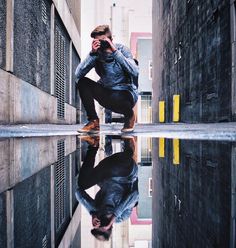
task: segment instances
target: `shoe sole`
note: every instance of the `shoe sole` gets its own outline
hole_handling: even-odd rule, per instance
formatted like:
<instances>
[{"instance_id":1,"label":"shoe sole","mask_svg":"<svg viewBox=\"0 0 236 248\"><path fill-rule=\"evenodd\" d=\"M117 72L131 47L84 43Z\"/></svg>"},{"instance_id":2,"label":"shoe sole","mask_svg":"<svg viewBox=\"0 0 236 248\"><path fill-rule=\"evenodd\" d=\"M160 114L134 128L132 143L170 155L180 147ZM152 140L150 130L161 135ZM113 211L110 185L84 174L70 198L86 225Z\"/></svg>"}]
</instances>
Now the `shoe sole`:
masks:
<instances>
[{"instance_id":1,"label":"shoe sole","mask_svg":"<svg viewBox=\"0 0 236 248\"><path fill-rule=\"evenodd\" d=\"M126 133L133 132L135 130L133 129L127 129L123 130L122 128L121 132Z\"/></svg>"},{"instance_id":2,"label":"shoe sole","mask_svg":"<svg viewBox=\"0 0 236 248\"><path fill-rule=\"evenodd\" d=\"M101 131L89 131L77 130L78 133L86 134L84 133L91 134L96 134L100 132Z\"/></svg>"}]
</instances>

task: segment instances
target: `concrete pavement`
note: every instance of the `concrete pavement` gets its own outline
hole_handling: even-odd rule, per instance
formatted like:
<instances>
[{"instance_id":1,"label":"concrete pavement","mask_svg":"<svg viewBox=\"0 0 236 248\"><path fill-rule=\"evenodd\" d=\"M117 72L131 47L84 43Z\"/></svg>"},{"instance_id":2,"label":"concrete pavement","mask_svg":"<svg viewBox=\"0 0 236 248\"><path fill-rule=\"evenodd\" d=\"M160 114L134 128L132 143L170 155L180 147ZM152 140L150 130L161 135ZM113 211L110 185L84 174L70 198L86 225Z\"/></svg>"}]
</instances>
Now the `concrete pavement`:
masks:
<instances>
[{"instance_id":1,"label":"concrete pavement","mask_svg":"<svg viewBox=\"0 0 236 248\"><path fill-rule=\"evenodd\" d=\"M223 123L201 124L188 124L184 123L174 124L136 124L135 130L132 134L137 136L156 137L174 138L187 139L204 139L219 140L236 141L236 123ZM0 138L15 137L25 137L46 136L69 135L78 135L77 130L82 127L82 124L78 125L64 125L42 124L29 124L25 125L0 125ZM101 130L100 134L111 135L121 135L122 124L118 124L109 124L101 125Z\"/></svg>"}]
</instances>

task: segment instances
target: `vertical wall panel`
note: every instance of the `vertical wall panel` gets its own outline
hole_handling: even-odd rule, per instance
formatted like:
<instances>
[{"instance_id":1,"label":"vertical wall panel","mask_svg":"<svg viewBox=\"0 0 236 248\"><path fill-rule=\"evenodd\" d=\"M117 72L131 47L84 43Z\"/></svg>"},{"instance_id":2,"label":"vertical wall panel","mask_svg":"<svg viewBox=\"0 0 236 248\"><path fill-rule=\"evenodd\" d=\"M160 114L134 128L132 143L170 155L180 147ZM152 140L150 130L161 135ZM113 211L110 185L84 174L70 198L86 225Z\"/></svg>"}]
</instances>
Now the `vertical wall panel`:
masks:
<instances>
[{"instance_id":1,"label":"vertical wall panel","mask_svg":"<svg viewBox=\"0 0 236 248\"><path fill-rule=\"evenodd\" d=\"M76 80L75 73L76 68L80 62L80 58L74 46L72 46L72 105L75 106L76 106L76 98L80 96L77 93L77 87L75 81Z\"/></svg>"},{"instance_id":2,"label":"vertical wall panel","mask_svg":"<svg viewBox=\"0 0 236 248\"><path fill-rule=\"evenodd\" d=\"M57 146L58 160L55 165L54 170L55 168L55 179L54 177L55 185L55 238L56 246L58 246L70 220L70 212L69 189L69 156L65 157L65 141L63 140L59 140Z\"/></svg>"},{"instance_id":3,"label":"vertical wall panel","mask_svg":"<svg viewBox=\"0 0 236 248\"><path fill-rule=\"evenodd\" d=\"M6 0L1 0L0 3L0 68L4 69L5 68L6 60Z\"/></svg>"},{"instance_id":4,"label":"vertical wall panel","mask_svg":"<svg viewBox=\"0 0 236 248\"><path fill-rule=\"evenodd\" d=\"M44 247L46 243L48 248L50 245L50 183L50 167L47 167L38 173L22 182L17 185L14 189L14 247Z\"/></svg>"},{"instance_id":5,"label":"vertical wall panel","mask_svg":"<svg viewBox=\"0 0 236 248\"><path fill-rule=\"evenodd\" d=\"M49 93L50 93L50 12L51 0L32 0L30 4L27 0L15 0L14 3L14 68L14 74L25 81L30 83Z\"/></svg>"},{"instance_id":6,"label":"vertical wall panel","mask_svg":"<svg viewBox=\"0 0 236 248\"><path fill-rule=\"evenodd\" d=\"M7 194L3 193L0 196L0 247L7 247L7 221L6 204L6 195Z\"/></svg>"},{"instance_id":7,"label":"vertical wall panel","mask_svg":"<svg viewBox=\"0 0 236 248\"><path fill-rule=\"evenodd\" d=\"M58 108L57 110L59 119L64 119L65 115L65 102L69 103L69 75L70 71L69 64L70 66L69 59L69 55L70 39L59 17L58 13L56 13L55 16L55 32L54 55L55 66L54 70L55 76L54 75L55 89L55 95L57 98L58 104Z\"/></svg>"}]
</instances>

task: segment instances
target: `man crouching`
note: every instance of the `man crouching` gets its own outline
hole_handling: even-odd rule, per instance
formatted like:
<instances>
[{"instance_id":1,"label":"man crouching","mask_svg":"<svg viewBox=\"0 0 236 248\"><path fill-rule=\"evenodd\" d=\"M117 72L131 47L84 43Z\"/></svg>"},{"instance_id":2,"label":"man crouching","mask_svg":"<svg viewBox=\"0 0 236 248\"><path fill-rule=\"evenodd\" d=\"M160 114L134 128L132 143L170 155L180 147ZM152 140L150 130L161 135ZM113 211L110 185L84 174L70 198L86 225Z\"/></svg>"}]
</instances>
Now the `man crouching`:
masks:
<instances>
[{"instance_id":1,"label":"man crouching","mask_svg":"<svg viewBox=\"0 0 236 248\"><path fill-rule=\"evenodd\" d=\"M80 96L82 102L86 111L88 119L88 123L81 129L77 132L86 133L97 133L100 131L99 120L95 108L94 99L105 108L117 113L123 114L125 118L124 126L121 131L124 132L131 132L134 130L135 116L133 108L138 98L137 84L138 74L138 67L135 62L129 49L123 45L119 44L114 44L112 41L112 36L108 25L102 25L97 27L92 31L91 36L93 38L92 45L92 50L88 55L85 60L80 63L77 68L75 73ZM96 82L84 76L95 66L95 72L99 75L100 79Z\"/></svg>"}]
</instances>

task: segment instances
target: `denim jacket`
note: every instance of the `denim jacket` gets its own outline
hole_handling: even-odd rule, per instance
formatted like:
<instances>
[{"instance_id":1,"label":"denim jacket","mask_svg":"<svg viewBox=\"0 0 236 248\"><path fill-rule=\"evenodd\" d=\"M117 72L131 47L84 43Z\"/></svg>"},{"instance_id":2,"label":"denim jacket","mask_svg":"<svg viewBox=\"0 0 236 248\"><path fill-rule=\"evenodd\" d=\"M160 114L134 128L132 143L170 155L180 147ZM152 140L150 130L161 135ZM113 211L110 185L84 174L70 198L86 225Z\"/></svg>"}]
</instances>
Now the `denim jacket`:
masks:
<instances>
[{"instance_id":1,"label":"denim jacket","mask_svg":"<svg viewBox=\"0 0 236 248\"><path fill-rule=\"evenodd\" d=\"M131 53L128 48L121 44L114 44L117 49L114 53L100 53L94 54L90 53L86 58L86 59L79 64L75 72L76 80L77 83L82 78L94 67L96 72L100 77L97 83L101 83L103 87L112 89L113 90L128 90L132 95L135 104L138 98L138 93L137 84L139 72L138 66L136 65Z\"/></svg>"},{"instance_id":2,"label":"denim jacket","mask_svg":"<svg viewBox=\"0 0 236 248\"><path fill-rule=\"evenodd\" d=\"M85 191L85 190L78 186L75 194L78 201L88 210L90 214L113 214L115 217L115 222L118 223L130 217L133 208L137 203L139 198L138 187L137 185L138 183L137 173L138 169L136 164L134 164L133 170L129 176L125 177L114 177L110 178L99 184L100 188L101 188L96 195L94 199L89 196Z\"/></svg>"}]
</instances>

